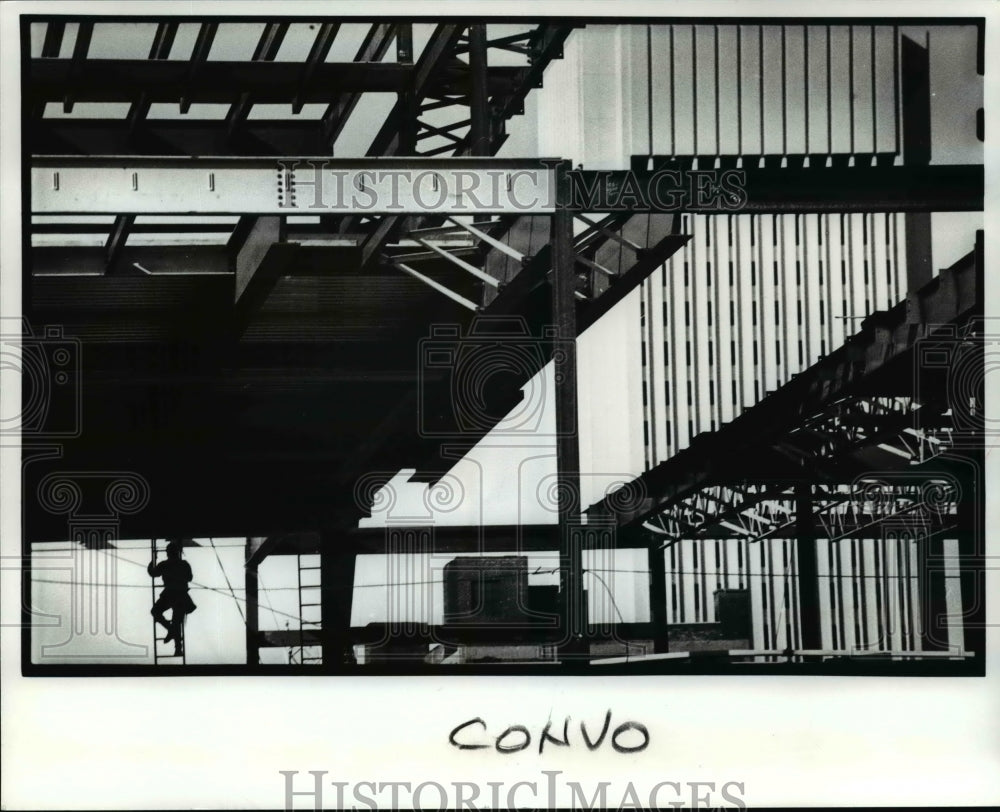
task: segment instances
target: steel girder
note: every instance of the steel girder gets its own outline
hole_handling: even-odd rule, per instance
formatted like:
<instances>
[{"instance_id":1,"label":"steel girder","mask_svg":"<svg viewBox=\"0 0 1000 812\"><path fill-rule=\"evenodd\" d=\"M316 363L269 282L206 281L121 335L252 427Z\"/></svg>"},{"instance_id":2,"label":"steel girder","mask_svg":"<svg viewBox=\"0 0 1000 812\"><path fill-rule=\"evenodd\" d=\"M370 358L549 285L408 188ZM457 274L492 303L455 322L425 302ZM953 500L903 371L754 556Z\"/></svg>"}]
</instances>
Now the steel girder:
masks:
<instances>
[{"instance_id":1,"label":"steel girder","mask_svg":"<svg viewBox=\"0 0 1000 812\"><path fill-rule=\"evenodd\" d=\"M958 447L975 447L974 431L960 431L972 415L961 413L968 404L948 403L947 385L942 379L965 344L982 347L982 328L975 318L982 303L982 258L981 239L975 250L889 311L872 314L842 348L825 357L712 434L695 436L690 446L626 486L636 495L624 508L606 497L587 511L593 517L613 517L619 526L637 525L706 489L734 482L849 482L867 471L904 466L937 455L950 443ZM948 363L922 358L929 349ZM967 325L973 325L968 339L962 338Z\"/></svg>"}]
</instances>

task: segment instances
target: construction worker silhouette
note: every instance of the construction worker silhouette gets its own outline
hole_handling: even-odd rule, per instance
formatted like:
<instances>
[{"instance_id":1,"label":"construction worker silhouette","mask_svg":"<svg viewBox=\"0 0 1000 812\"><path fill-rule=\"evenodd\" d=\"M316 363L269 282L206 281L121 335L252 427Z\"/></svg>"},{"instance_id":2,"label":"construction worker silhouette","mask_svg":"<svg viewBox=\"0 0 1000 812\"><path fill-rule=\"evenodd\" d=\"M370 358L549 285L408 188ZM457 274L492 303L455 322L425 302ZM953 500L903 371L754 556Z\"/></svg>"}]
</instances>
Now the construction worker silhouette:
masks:
<instances>
[{"instance_id":1,"label":"construction worker silhouette","mask_svg":"<svg viewBox=\"0 0 1000 812\"><path fill-rule=\"evenodd\" d=\"M183 644L182 629L185 616L197 608L189 595L188 586L193 577L190 565L181 558L182 546L179 540L175 539L169 542L166 549L167 558L158 563L154 559L147 567L147 571L151 577L161 577L164 588L151 610L154 620L168 630L163 642L175 641L175 656L181 656L183 652ZM164 616L165 609L171 609L171 617L169 623Z\"/></svg>"}]
</instances>

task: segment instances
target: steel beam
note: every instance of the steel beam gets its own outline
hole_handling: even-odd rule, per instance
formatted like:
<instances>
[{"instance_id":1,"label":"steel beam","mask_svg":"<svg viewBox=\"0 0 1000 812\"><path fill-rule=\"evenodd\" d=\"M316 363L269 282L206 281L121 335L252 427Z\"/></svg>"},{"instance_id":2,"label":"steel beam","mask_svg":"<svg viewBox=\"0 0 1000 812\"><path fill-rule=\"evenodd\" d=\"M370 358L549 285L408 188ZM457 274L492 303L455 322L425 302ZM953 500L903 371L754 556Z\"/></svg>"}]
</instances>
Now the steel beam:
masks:
<instances>
[{"instance_id":1,"label":"steel beam","mask_svg":"<svg viewBox=\"0 0 1000 812\"><path fill-rule=\"evenodd\" d=\"M469 62L472 86L470 112L469 154L473 156L484 156L492 153L491 145L490 116L487 80L488 69L487 56L486 25L481 23L469 26Z\"/></svg>"},{"instance_id":2,"label":"steel beam","mask_svg":"<svg viewBox=\"0 0 1000 812\"><path fill-rule=\"evenodd\" d=\"M409 639L415 642L441 642L447 645L541 645L558 643L562 633L561 629L526 623L522 625L500 624L491 627L485 624L471 625L453 623L437 625L414 624ZM580 636L581 652L586 652L588 642L650 640L655 632L650 623L640 622L619 622L612 624L587 625L582 628ZM398 625L374 622L362 627L353 627L350 631L350 640L356 644L379 645L399 634Z\"/></svg>"},{"instance_id":3,"label":"steel beam","mask_svg":"<svg viewBox=\"0 0 1000 812\"><path fill-rule=\"evenodd\" d=\"M229 232L229 226L205 224L200 229L162 224L131 225L130 238L119 254L119 266L139 264L158 276L191 278L207 275L227 275L233 273L225 243L198 241L199 232ZM91 236L108 234L108 225L58 226L41 228L37 233L64 240L33 247L30 253L33 276L69 278L104 274L107 264L106 248ZM354 267L358 260L358 247L364 239L363 235L328 237L288 228L286 243L295 250L296 262L287 268L287 276L328 276L331 266ZM158 235L175 232L187 233L191 240L156 244ZM395 254L392 258L406 262L437 257L435 252L423 252L416 254ZM396 271L390 264L383 267L374 265L368 275L395 275ZM449 248L449 253L472 253L470 248Z\"/></svg>"},{"instance_id":4,"label":"steel beam","mask_svg":"<svg viewBox=\"0 0 1000 812\"><path fill-rule=\"evenodd\" d=\"M651 622L655 653L664 653L669 651L669 630L667 618L667 606L665 548L660 542L653 542L648 549L648 562L650 577L650 589L649 593Z\"/></svg>"},{"instance_id":5,"label":"steel beam","mask_svg":"<svg viewBox=\"0 0 1000 812\"><path fill-rule=\"evenodd\" d=\"M323 142L332 149L360 99L362 93L356 92L342 93L336 102L328 106L322 118L321 129ZM356 63L367 64L378 63L386 53L395 35L395 26L390 24L372 24L354 59Z\"/></svg>"},{"instance_id":6,"label":"steel beam","mask_svg":"<svg viewBox=\"0 0 1000 812\"><path fill-rule=\"evenodd\" d=\"M25 93L28 97L38 102L59 101L69 92L77 101L100 102L129 102L144 94L150 102L232 103L234 97L245 92L252 103L286 103L295 98L305 102L327 102L333 93L396 92L406 89L413 81L414 67L392 63L321 63L316 65L310 85L301 86L302 67L301 63L264 61L254 62L96 59L84 60L83 69L72 59L32 60Z\"/></svg>"},{"instance_id":7,"label":"steel beam","mask_svg":"<svg viewBox=\"0 0 1000 812\"><path fill-rule=\"evenodd\" d=\"M271 630L259 631L255 636L255 645L259 648L263 647L270 648L299 648L303 646L313 646L322 645L322 635L320 631L309 629L302 630L289 629L285 630Z\"/></svg>"},{"instance_id":8,"label":"steel beam","mask_svg":"<svg viewBox=\"0 0 1000 812\"><path fill-rule=\"evenodd\" d=\"M79 23L77 35L73 51L72 60L81 70L83 62L87 59L93 32L93 23L88 21L84 21ZM63 98L63 111L66 115L73 112L74 100L69 93Z\"/></svg>"},{"instance_id":9,"label":"steel beam","mask_svg":"<svg viewBox=\"0 0 1000 812\"><path fill-rule=\"evenodd\" d=\"M283 244L284 225L282 218L274 216L246 218L231 239L230 249L234 274L234 309L232 315L235 335L242 335L255 313L267 298L279 277L285 272L292 260L296 246Z\"/></svg>"},{"instance_id":10,"label":"steel beam","mask_svg":"<svg viewBox=\"0 0 1000 812\"><path fill-rule=\"evenodd\" d=\"M795 497L798 573L798 580L801 638L802 647L808 649L817 649L822 647L820 605L820 594L816 542L817 542L812 500L812 485L802 484L795 487Z\"/></svg>"},{"instance_id":11,"label":"steel beam","mask_svg":"<svg viewBox=\"0 0 1000 812\"><path fill-rule=\"evenodd\" d=\"M231 248L234 252L235 291L234 303L238 304L242 300L251 296L250 290L255 285L255 277L259 272L265 256L274 244L281 241L283 236L283 225L280 218L273 217L259 217L245 224L240 224L233 236Z\"/></svg>"},{"instance_id":12,"label":"steel beam","mask_svg":"<svg viewBox=\"0 0 1000 812\"><path fill-rule=\"evenodd\" d=\"M178 23L158 23L149 59L168 59L175 40L178 27Z\"/></svg>"},{"instance_id":13,"label":"steel beam","mask_svg":"<svg viewBox=\"0 0 1000 812\"><path fill-rule=\"evenodd\" d=\"M325 533L323 537L323 551L321 557L321 614L323 622L319 635L322 652L323 671L327 673L337 673L343 671L344 667L354 663L351 635L351 619L357 554L344 546L339 533Z\"/></svg>"},{"instance_id":14,"label":"steel beam","mask_svg":"<svg viewBox=\"0 0 1000 812\"><path fill-rule=\"evenodd\" d=\"M606 499L591 507L595 516L615 515L620 526L636 524L710 485L742 478L778 476L771 471L777 445L795 429L866 387L876 386L878 373L909 358L926 325L962 324L982 307L982 293L977 255L973 253L944 271L907 301L864 321L861 332L851 338L849 344L828 355L714 433L695 436L690 446L639 477L643 492L649 495L637 506L622 510ZM787 479L802 475L800 463L788 459L783 465ZM733 467L736 460L743 464L740 468Z\"/></svg>"},{"instance_id":15,"label":"steel beam","mask_svg":"<svg viewBox=\"0 0 1000 812\"><path fill-rule=\"evenodd\" d=\"M218 23L201 23L192 54L188 62L186 77L186 90L189 91L200 77L201 69L207 61L218 29ZM179 109L182 114L188 114L192 100L189 95L181 95L179 102Z\"/></svg>"},{"instance_id":16,"label":"steel beam","mask_svg":"<svg viewBox=\"0 0 1000 812\"><path fill-rule=\"evenodd\" d=\"M462 30L462 26L441 24L437 26L415 66L409 84L395 89L412 93L418 103L425 97L433 82L448 63ZM389 156L398 154L400 145L399 136L401 125L408 111L404 103L397 102L365 153L369 156Z\"/></svg>"},{"instance_id":17,"label":"steel beam","mask_svg":"<svg viewBox=\"0 0 1000 812\"><path fill-rule=\"evenodd\" d=\"M466 231L492 248L513 258L518 262L524 263L528 258L508 245L486 233L479 228L470 224L458 221L450 217L448 219L453 225Z\"/></svg>"},{"instance_id":18,"label":"steel beam","mask_svg":"<svg viewBox=\"0 0 1000 812\"><path fill-rule=\"evenodd\" d=\"M274 62L289 27L287 23L267 23L259 39L251 60L257 62ZM243 92L236 103L230 107L225 120L225 128L227 141L231 143L246 121L252 107L251 98L249 92ZM239 225L246 225L247 218L243 216ZM317 62L310 66L315 70Z\"/></svg>"},{"instance_id":19,"label":"steel beam","mask_svg":"<svg viewBox=\"0 0 1000 812\"><path fill-rule=\"evenodd\" d=\"M580 654L587 616L583 583L582 553L579 530L580 501L577 368L577 337L572 212L567 208L559 208L551 217L552 295L552 321L556 334L553 352L555 395L557 493L560 534L560 602L561 628L567 641L563 646L561 656L571 659ZM560 173L557 180L560 194L565 195L565 177Z\"/></svg>"},{"instance_id":20,"label":"steel beam","mask_svg":"<svg viewBox=\"0 0 1000 812\"><path fill-rule=\"evenodd\" d=\"M666 175L663 170L646 172L607 170L575 170L569 173L572 185L571 200L584 212L630 212L671 211L699 214L797 213L982 211L984 203L984 170L982 165L906 165L893 167L769 168L750 168L732 171L741 172L746 201L729 207L717 203L698 203L687 185L693 176L680 172L675 176ZM639 190L622 203L619 198L623 189Z\"/></svg>"},{"instance_id":21,"label":"steel beam","mask_svg":"<svg viewBox=\"0 0 1000 812\"><path fill-rule=\"evenodd\" d=\"M931 101L929 55L928 49L903 34L900 39L901 49L899 65L902 101L901 120L903 159L905 166L929 166L931 159ZM907 291L916 291L933 277L930 213L908 212L904 221Z\"/></svg>"},{"instance_id":22,"label":"steel beam","mask_svg":"<svg viewBox=\"0 0 1000 812\"><path fill-rule=\"evenodd\" d=\"M307 86L312 82L317 66L324 63L340 29L340 23L322 23L318 31L306 60L300 80L300 90L292 100L292 111L296 116L301 112L304 105L304 100L301 93L301 89Z\"/></svg>"},{"instance_id":23,"label":"steel beam","mask_svg":"<svg viewBox=\"0 0 1000 812\"><path fill-rule=\"evenodd\" d=\"M402 150L414 149L419 137L417 116L420 110L436 106L468 103L470 107L470 135L444 147L422 153L426 156L447 153L456 155L468 154L473 127L479 131L484 154L494 154L504 141L503 125L507 118L523 110L523 100L530 89L541 85L541 74L551 59L561 54L561 42L569 32L569 28L552 29L551 36L545 33L548 29L544 26L539 27L536 39L544 40L545 44L533 56L532 66L528 70L499 68L492 70L487 66L486 43L480 43L478 34L470 33L469 40L471 87L468 81L459 81L457 85L451 81L449 59L463 49L459 40L461 27L441 25L436 29L420 58L412 91L402 95L374 140L368 154L394 154ZM497 99L517 100L497 109L495 117L490 114L489 95ZM454 100L443 100L428 106L425 101L436 88L439 93L449 94ZM380 229L386 236L400 225L397 220ZM376 255L381 252L382 243L374 242L370 255ZM354 224L353 218L347 218L343 226L349 231ZM495 73L501 80L495 87L493 79Z\"/></svg>"},{"instance_id":24,"label":"steel beam","mask_svg":"<svg viewBox=\"0 0 1000 812\"><path fill-rule=\"evenodd\" d=\"M544 71L552 60L562 57L564 43L575 26L542 24L538 26L531 35L529 47L529 68L522 76L521 80L513 90L497 103L491 122L491 151L496 152L506 139L505 126L507 120L523 112L525 98L532 89L541 87Z\"/></svg>"},{"instance_id":25,"label":"steel beam","mask_svg":"<svg viewBox=\"0 0 1000 812\"><path fill-rule=\"evenodd\" d=\"M498 294L482 310L489 315L522 315L529 312L538 312L551 307L551 298L548 278L551 274L552 265L551 246L547 243L540 246L534 256L527 257L511 246L490 237L472 225L452 221L498 251L512 257L522 266L499 288ZM641 249L637 262L614 281L610 287L594 300L581 301L576 290L572 293L577 309L577 334L581 333L592 325L606 312L617 303L668 256L688 239L669 235L647 249ZM464 446L464 441L457 438L451 448L455 450ZM420 475L434 481L434 475L429 472ZM574 245L572 250L574 257L580 249ZM438 465L436 460L425 467L429 468Z\"/></svg>"},{"instance_id":26,"label":"steel beam","mask_svg":"<svg viewBox=\"0 0 1000 812\"><path fill-rule=\"evenodd\" d=\"M289 23L268 23L261 35L252 57L252 62L274 62L288 29ZM227 133L230 138L235 134L236 130L242 126L246 120L252 107L252 96L250 92L246 91L240 93L238 101L232 105L226 117L225 126ZM295 98L300 100L302 87L300 78L300 93ZM313 70L318 67L314 65Z\"/></svg>"},{"instance_id":27,"label":"steel beam","mask_svg":"<svg viewBox=\"0 0 1000 812\"><path fill-rule=\"evenodd\" d=\"M164 60L168 58L175 38L178 27L178 23L159 23L148 57L149 60ZM151 106L151 102L146 92L142 91L130 107L126 120L127 140L131 140L137 127L147 116ZM77 74L86 71L86 62L77 60Z\"/></svg>"},{"instance_id":28,"label":"steel beam","mask_svg":"<svg viewBox=\"0 0 1000 812\"><path fill-rule=\"evenodd\" d=\"M51 21L46 24L45 33L42 45L41 56L44 59L50 59L57 58L61 49L62 42L65 30L65 23L60 21Z\"/></svg>"},{"instance_id":29,"label":"steel beam","mask_svg":"<svg viewBox=\"0 0 1000 812\"><path fill-rule=\"evenodd\" d=\"M469 310L475 313L478 309L476 303L456 293L450 289L427 276L417 271L400 261L388 258L398 269L415 278Z\"/></svg>"},{"instance_id":30,"label":"steel beam","mask_svg":"<svg viewBox=\"0 0 1000 812\"><path fill-rule=\"evenodd\" d=\"M947 588L944 564L944 539L939 535L929 536L917 533L918 545L918 590L921 616L920 633L920 647L925 651L945 651L949 650L948 631L949 615L947 601Z\"/></svg>"},{"instance_id":31,"label":"steel beam","mask_svg":"<svg viewBox=\"0 0 1000 812\"><path fill-rule=\"evenodd\" d=\"M438 255L466 271L481 281L493 287L498 287L499 283L496 279L475 266L462 260L448 251L422 239L416 241L427 248L434 254Z\"/></svg>"},{"instance_id":32,"label":"steel beam","mask_svg":"<svg viewBox=\"0 0 1000 812\"><path fill-rule=\"evenodd\" d=\"M105 247L106 260L105 273L112 274L116 272L123 251L128 237L129 230L134 220L134 215L118 215L108 237Z\"/></svg>"},{"instance_id":33,"label":"steel beam","mask_svg":"<svg viewBox=\"0 0 1000 812\"><path fill-rule=\"evenodd\" d=\"M256 537L252 539L247 558L247 565L256 568L267 558L274 555L316 555L323 551L321 534L314 532L300 532L264 537ZM346 523L357 520L357 511L341 514L339 521Z\"/></svg>"},{"instance_id":34,"label":"steel beam","mask_svg":"<svg viewBox=\"0 0 1000 812\"><path fill-rule=\"evenodd\" d=\"M638 254L640 254L645 249L625 237L613 229L606 226L602 223L596 222L578 211L574 216L581 221L587 224L593 231L602 235L608 239L614 241Z\"/></svg>"},{"instance_id":35,"label":"steel beam","mask_svg":"<svg viewBox=\"0 0 1000 812\"><path fill-rule=\"evenodd\" d=\"M929 165L931 160L931 101L929 55L929 50L906 35L900 37L901 48L899 65L902 101L902 141L904 166Z\"/></svg>"},{"instance_id":36,"label":"steel beam","mask_svg":"<svg viewBox=\"0 0 1000 812\"><path fill-rule=\"evenodd\" d=\"M87 156L58 158L37 156L32 159L32 214L296 214L351 213L366 209L369 213L457 215L517 213L544 214L555 209L553 161L486 158L429 159L408 157L340 160L322 156L282 158L159 158L132 156L104 157ZM366 263L380 253L391 233L386 230L380 243L365 250Z\"/></svg>"},{"instance_id":37,"label":"steel beam","mask_svg":"<svg viewBox=\"0 0 1000 812\"><path fill-rule=\"evenodd\" d=\"M433 81L444 67L462 30L460 26L450 25L438 25L413 69L411 81L401 92L399 98L369 147L367 155L393 156L407 151L415 151L417 136L417 118L421 101L427 93ZM363 248L362 269L366 269L381 256L388 238L403 224L403 219L397 214L386 214L382 219ZM342 226L349 231L357 221L355 217L345 217Z\"/></svg>"},{"instance_id":38,"label":"steel beam","mask_svg":"<svg viewBox=\"0 0 1000 812\"><path fill-rule=\"evenodd\" d=\"M229 154L253 156L268 155L282 156L322 154L325 150L319 122L312 120L248 119L231 138L218 121L202 119L138 119L131 131L120 121L103 119L63 118L37 118L25 123L33 155L183 155L196 156Z\"/></svg>"},{"instance_id":39,"label":"steel beam","mask_svg":"<svg viewBox=\"0 0 1000 812\"><path fill-rule=\"evenodd\" d=\"M579 321L580 332L588 329L644 281L671 256L678 251L691 239L691 235L669 235L656 244L647 249L643 249L635 262L624 274L614 277L608 289L592 300L581 306Z\"/></svg>"},{"instance_id":40,"label":"steel beam","mask_svg":"<svg viewBox=\"0 0 1000 812\"><path fill-rule=\"evenodd\" d=\"M402 63L411 64L414 60L413 35L413 23L401 23L396 26L397 62Z\"/></svg>"},{"instance_id":41,"label":"steel beam","mask_svg":"<svg viewBox=\"0 0 1000 812\"><path fill-rule=\"evenodd\" d=\"M255 551L263 539L247 538L245 550L244 582L245 594L245 621L246 661L248 665L254 666L259 664L259 651L260 641L259 636L258 587L258 574L257 563L253 560Z\"/></svg>"},{"instance_id":42,"label":"steel beam","mask_svg":"<svg viewBox=\"0 0 1000 812\"><path fill-rule=\"evenodd\" d=\"M983 474L983 453L979 451L967 457L972 464L967 466L963 488L967 488L964 500L958 507L957 537L958 541L958 559L956 565L959 571L959 582L961 595L963 646L967 652L984 652L986 643L985 637L987 592L986 581L985 534L978 514L987 499Z\"/></svg>"}]
</instances>

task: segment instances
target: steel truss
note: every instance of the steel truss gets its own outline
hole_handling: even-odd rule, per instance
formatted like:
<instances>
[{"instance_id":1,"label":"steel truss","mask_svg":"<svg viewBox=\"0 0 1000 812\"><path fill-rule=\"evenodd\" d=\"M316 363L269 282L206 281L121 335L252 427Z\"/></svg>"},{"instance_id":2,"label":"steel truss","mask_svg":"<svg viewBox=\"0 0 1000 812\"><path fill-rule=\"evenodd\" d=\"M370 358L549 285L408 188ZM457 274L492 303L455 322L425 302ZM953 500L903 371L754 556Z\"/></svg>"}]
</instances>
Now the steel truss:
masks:
<instances>
[{"instance_id":1,"label":"steel truss","mask_svg":"<svg viewBox=\"0 0 1000 812\"><path fill-rule=\"evenodd\" d=\"M842 459L873 449L881 450L880 465L885 470L903 470L929 461L953 448L950 410L916 402L912 397L842 398L790 431L773 446L813 481L814 514L829 538L853 536L895 516L910 516L915 506L905 487L892 499L881 501L882 510L862 515L857 506L857 486L822 481L836 478L843 468ZM731 483L711 485L682 498L644 523L645 528L667 540L737 538L753 541L795 536L795 485L785 480L779 482ZM890 495L898 490L888 485Z\"/></svg>"}]
</instances>

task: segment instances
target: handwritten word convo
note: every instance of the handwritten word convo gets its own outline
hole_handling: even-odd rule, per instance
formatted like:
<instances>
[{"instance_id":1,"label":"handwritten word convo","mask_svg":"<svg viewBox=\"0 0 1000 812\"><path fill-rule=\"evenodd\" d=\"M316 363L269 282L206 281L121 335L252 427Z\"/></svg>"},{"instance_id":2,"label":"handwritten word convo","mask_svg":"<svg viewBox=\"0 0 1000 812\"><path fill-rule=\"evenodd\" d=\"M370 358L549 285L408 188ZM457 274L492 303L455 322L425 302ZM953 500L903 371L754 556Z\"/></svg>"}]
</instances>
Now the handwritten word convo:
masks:
<instances>
[{"instance_id":1,"label":"handwritten word convo","mask_svg":"<svg viewBox=\"0 0 1000 812\"><path fill-rule=\"evenodd\" d=\"M566 716L561 723L561 738L553 733L554 723L550 718L534 738L527 726L519 724L510 725L495 735L480 716L458 724L450 733L448 739L451 745L461 750L478 750L492 748L501 753L514 753L522 751L532 746L533 741L537 742L538 752L543 753L547 744L559 747L571 747L574 741L571 737L570 717ZM612 710L607 710L598 734L595 726L589 726L585 720L578 721L579 736L576 740L581 742L591 751L598 750L607 741L616 752L625 754L641 752L647 748L650 742L650 735L646 726L636 721L623 721L612 729Z\"/></svg>"}]
</instances>

